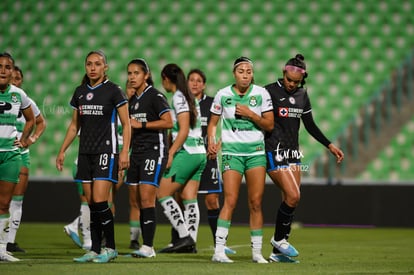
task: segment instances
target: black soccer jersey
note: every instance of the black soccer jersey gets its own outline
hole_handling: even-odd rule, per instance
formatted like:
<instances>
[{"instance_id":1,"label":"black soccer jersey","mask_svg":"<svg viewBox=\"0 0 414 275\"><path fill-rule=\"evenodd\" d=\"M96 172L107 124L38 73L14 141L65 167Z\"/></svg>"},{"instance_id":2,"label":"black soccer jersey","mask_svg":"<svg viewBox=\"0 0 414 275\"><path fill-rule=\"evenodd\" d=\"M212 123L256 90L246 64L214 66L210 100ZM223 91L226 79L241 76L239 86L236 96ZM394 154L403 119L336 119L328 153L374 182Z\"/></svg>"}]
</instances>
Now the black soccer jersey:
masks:
<instances>
[{"instance_id":1,"label":"black soccer jersey","mask_svg":"<svg viewBox=\"0 0 414 275\"><path fill-rule=\"evenodd\" d=\"M266 85L265 87L269 92L271 96L273 104L274 120L274 128L271 134L267 133L265 139L266 151L272 151L276 149L286 149L299 150L299 134L300 120L302 120L307 131L320 143L327 147L331 143L324 135L313 120L311 104L307 92L304 88L299 88L293 92L287 92L282 84L284 80L280 79L277 82Z\"/></svg>"},{"instance_id":2,"label":"black soccer jersey","mask_svg":"<svg viewBox=\"0 0 414 275\"><path fill-rule=\"evenodd\" d=\"M159 120L164 113L170 111L170 107L164 94L160 92L152 86L148 86L138 98L137 94L132 96L129 101L129 111L131 118L141 122L147 122ZM167 135L167 130L153 130L144 128L146 129L133 129L131 146L132 150L132 153L139 153L145 151L162 150L165 155L168 150Z\"/></svg>"},{"instance_id":3,"label":"black soccer jersey","mask_svg":"<svg viewBox=\"0 0 414 275\"><path fill-rule=\"evenodd\" d=\"M127 103L127 99L119 86L108 80L94 87L87 84L83 84L76 89L70 103L72 107L78 110L81 131L80 132L79 153L84 154L118 153L117 126L117 108Z\"/></svg>"},{"instance_id":4,"label":"black soccer jersey","mask_svg":"<svg viewBox=\"0 0 414 275\"><path fill-rule=\"evenodd\" d=\"M199 102L199 103L201 115L201 121L202 135L204 139L207 135L207 127L210 120L210 109L213 101L213 97L207 96L205 93ZM208 144L206 143L205 143L206 145Z\"/></svg>"},{"instance_id":5,"label":"black soccer jersey","mask_svg":"<svg viewBox=\"0 0 414 275\"><path fill-rule=\"evenodd\" d=\"M279 149L298 149L300 120L303 115L311 112L311 105L306 89L300 88L293 92L287 92L282 84L282 80L280 79L277 81L267 85L265 87L269 92L271 96L273 104L274 120L274 128L271 134L266 134L266 151L274 150L279 145Z\"/></svg>"}]
</instances>

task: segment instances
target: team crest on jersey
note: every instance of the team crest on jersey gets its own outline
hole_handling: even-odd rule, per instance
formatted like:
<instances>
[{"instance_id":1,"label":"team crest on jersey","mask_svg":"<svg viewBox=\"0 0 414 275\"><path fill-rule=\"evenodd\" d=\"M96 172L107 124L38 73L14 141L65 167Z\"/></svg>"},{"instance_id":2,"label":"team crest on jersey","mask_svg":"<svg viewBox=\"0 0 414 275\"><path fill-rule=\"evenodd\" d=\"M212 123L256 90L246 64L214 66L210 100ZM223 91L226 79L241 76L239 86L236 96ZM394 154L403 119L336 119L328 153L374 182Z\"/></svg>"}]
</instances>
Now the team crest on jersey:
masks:
<instances>
[{"instance_id":1,"label":"team crest on jersey","mask_svg":"<svg viewBox=\"0 0 414 275\"><path fill-rule=\"evenodd\" d=\"M93 92L92 94L91 92L86 95L86 100L90 101L91 99L92 101L93 95L94 97Z\"/></svg>"},{"instance_id":2,"label":"team crest on jersey","mask_svg":"<svg viewBox=\"0 0 414 275\"><path fill-rule=\"evenodd\" d=\"M252 96L249 101L249 105L253 107L255 107L257 105L257 101L256 97Z\"/></svg>"},{"instance_id":3,"label":"team crest on jersey","mask_svg":"<svg viewBox=\"0 0 414 275\"><path fill-rule=\"evenodd\" d=\"M289 101L291 104L295 104L296 102L294 97L289 97Z\"/></svg>"},{"instance_id":4,"label":"team crest on jersey","mask_svg":"<svg viewBox=\"0 0 414 275\"><path fill-rule=\"evenodd\" d=\"M288 117L289 114L288 109L288 108L283 107L279 107L278 111L279 117Z\"/></svg>"},{"instance_id":5,"label":"team crest on jersey","mask_svg":"<svg viewBox=\"0 0 414 275\"><path fill-rule=\"evenodd\" d=\"M15 104L18 100L17 95L13 93L11 96L11 99Z\"/></svg>"},{"instance_id":6,"label":"team crest on jersey","mask_svg":"<svg viewBox=\"0 0 414 275\"><path fill-rule=\"evenodd\" d=\"M137 110L139 107L139 102L137 102L134 106L134 110Z\"/></svg>"}]
</instances>

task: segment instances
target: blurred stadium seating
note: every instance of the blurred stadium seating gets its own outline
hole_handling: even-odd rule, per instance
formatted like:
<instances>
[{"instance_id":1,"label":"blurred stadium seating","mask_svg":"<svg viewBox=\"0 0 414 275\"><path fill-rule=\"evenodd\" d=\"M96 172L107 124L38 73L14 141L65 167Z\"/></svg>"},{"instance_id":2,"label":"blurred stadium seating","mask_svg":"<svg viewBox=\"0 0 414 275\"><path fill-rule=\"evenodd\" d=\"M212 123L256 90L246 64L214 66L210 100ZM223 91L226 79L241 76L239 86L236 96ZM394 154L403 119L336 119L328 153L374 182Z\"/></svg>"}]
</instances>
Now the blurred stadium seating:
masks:
<instances>
[{"instance_id":1,"label":"blurred stadium seating","mask_svg":"<svg viewBox=\"0 0 414 275\"><path fill-rule=\"evenodd\" d=\"M174 1L163 0L145 1L107 1L3 0L0 6L2 11L0 37L1 51L10 51L25 74L24 87L41 108L48 122L48 128L40 142L33 147L32 175L59 175L54 167L55 155L64 136L72 112L68 104L73 91L80 81L84 73L84 57L90 50L103 49L107 55L110 68L109 73L111 80L123 86L126 80L125 67L129 60L136 57L144 57L149 62L157 88L161 89L159 73L165 63L175 62L187 71L195 66L203 69L207 75L208 94L213 95L219 88L232 82L232 64L235 58L242 55L251 57L255 64L255 82L262 86L281 76L281 69L285 62L297 53L302 53L306 58L309 76L307 82L316 121L329 138L336 137L343 129L343 125L352 118L411 51L414 44L413 2L408 0L395 1L391 0L343 1L338 0L260 1L192 1L188 0ZM403 177L412 178L414 173L402 167L410 167L412 162L412 121L395 139L360 178L388 179ZM302 150L306 159L310 160L324 149L301 129ZM72 146L68 153L66 168L63 175L70 176L71 162L76 154L76 146ZM395 157L392 162L402 168L397 170L385 169L384 156L388 159ZM409 146L400 150L402 138Z\"/></svg>"}]
</instances>

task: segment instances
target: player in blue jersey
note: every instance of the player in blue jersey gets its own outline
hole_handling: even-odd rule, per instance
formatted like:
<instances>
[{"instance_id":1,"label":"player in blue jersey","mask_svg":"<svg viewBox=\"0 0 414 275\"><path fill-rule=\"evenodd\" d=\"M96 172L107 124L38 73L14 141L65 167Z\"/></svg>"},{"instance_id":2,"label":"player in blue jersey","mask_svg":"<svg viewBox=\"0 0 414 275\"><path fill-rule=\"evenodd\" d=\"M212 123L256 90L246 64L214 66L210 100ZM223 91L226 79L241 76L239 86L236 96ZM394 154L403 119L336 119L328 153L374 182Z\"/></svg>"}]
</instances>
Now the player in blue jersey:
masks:
<instances>
[{"instance_id":1,"label":"player in blue jersey","mask_svg":"<svg viewBox=\"0 0 414 275\"><path fill-rule=\"evenodd\" d=\"M91 250L81 257L74 258L74 262L94 262L101 263L108 262L116 258L118 254L115 246L114 227L114 218L108 203L112 185L118 183L118 171L129 168L129 149L131 134L131 130L128 111L127 99L120 87L109 80L106 74L108 67L105 55L102 51L92 51L86 56L85 63L86 74L83 83L77 87L69 104L74 108L72 119L63 142L56 159L56 166L58 170L62 170L65 156L65 152L76 137L80 128L77 172L75 180L83 183L83 190L88 201L91 215L90 225L92 244ZM119 152L117 133L117 116L119 116L123 130L123 149ZM105 247L101 249L103 234L105 239Z\"/></svg>"},{"instance_id":2,"label":"player in blue jersey","mask_svg":"<svg viewBox=\"0 0 414 275\"><path fill-rule=\"evenodd\" d=\"M299 147L299 132L300 120L302 120L307 131L319 142L329 149L332 154L337 158L337 162L340 163L344 156L343 152L326 138L314 121L312 114L312 110L310 101L307 91L304 87L306 77L308 76L303 55L297 54L296 56L288 60L283 70L283 77L272 83L265 86L271 96L273 104L274 120L274 127L272 132L266 136L265 140L267 159L267 173L274 183L281 189L282 195L282 202L279 207L275 223L275 230L274 235L271 240L273 250L268 260L274 262L298 262L292 258L298 256L298 252L288 241L295 210L299 202L300 198L301 158L302 154Z\"/></svg>"}]
</instances>

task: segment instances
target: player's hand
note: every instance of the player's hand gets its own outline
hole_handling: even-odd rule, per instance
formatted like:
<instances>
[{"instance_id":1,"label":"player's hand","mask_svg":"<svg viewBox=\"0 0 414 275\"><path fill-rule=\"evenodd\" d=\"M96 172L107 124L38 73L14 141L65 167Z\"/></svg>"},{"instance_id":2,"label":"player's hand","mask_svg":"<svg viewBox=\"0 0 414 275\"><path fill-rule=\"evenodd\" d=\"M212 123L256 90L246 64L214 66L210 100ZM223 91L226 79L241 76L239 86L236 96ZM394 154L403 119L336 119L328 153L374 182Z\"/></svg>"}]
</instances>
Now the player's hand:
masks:
<instances>
[{"instance_id":1,"label":"player's hand","mask_svg":"<svg viewBox=\"0 0 414 275\"><path fill-rule=\"evenodd\" d=\"M65 156L64 152L59 152L59 153L56 159L56 167L58 171L62 171L63 169L64 160Z\"/></svg>"},{"instance_id":2,"label":"player's hand","mask_svg":"<svg viewBox=\"0 0 414 275\"><path fill-rule=\"evenodd\" d=\"M344 158L344 154L341 149L340 149L333 144L330 144L328 147L330 151L337 159L337 163L341 163Z\"/></svg>"}]
</instances>

